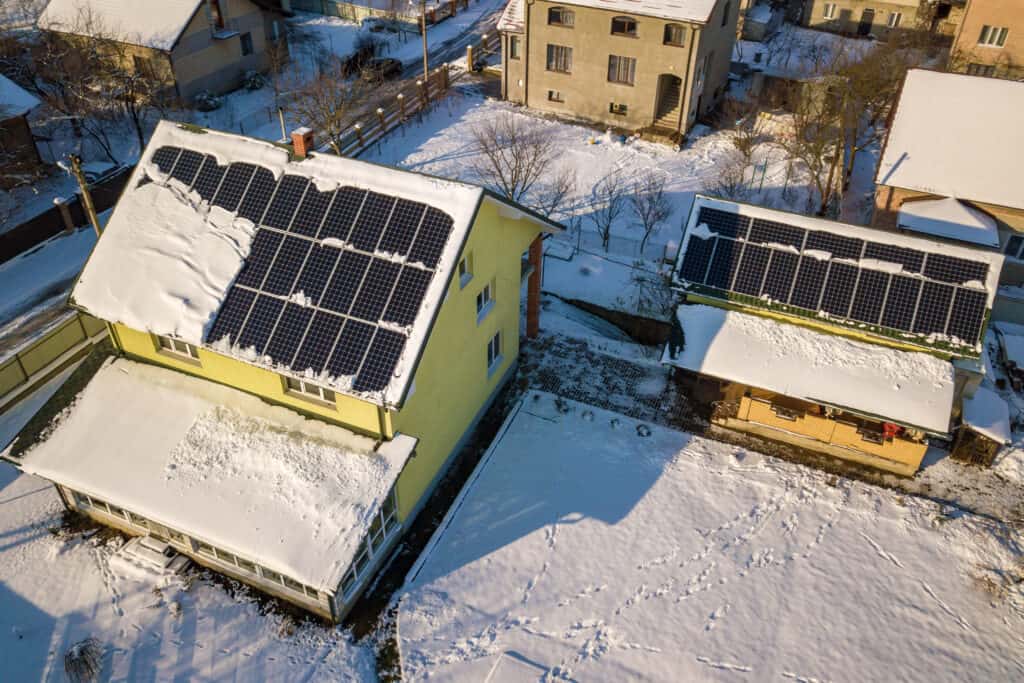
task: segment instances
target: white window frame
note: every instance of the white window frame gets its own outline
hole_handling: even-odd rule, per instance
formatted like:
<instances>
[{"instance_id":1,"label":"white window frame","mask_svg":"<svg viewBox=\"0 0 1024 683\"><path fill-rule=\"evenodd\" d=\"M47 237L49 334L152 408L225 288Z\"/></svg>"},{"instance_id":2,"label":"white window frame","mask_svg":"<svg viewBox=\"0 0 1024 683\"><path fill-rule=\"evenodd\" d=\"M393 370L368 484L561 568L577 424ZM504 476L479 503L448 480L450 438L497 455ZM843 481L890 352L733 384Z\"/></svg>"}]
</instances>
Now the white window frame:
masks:
<instances>
[{"instance_id":1,"label":"white window frame","mask_svg":"<svg viewBox=\"0 0 1024 683\"><path fill-rule=\"evenodd\" d=\"M473 273L472 254L468 253L458 262L458 272L460 289L464 288L473 278Z\"/></svg>"},{"instance_id":2,"label":"white window frame","mask_svg":"<svg viewBox=\"0 0 1024 683\"><path fill-rule=\"evenodd\" d=\"M824 3L823 10L823 17L826 19L834 19L836 15L836 11L837 3Z\"/></svg>"},{"instance_id":3,"label":"white window frame","mask_svg":"<svg viewBox=\"0 0 1024 683\"><path fill-rule=\"evenodd\" d=\"M476 296L477 325L479 325L489 314L495 305L495 281L491 280L482 287Z\"/></svg>"},{"instance_id":4,"label":"white window frame","mask_svg":"<svg viewBox=\"0 0 1024 683\"><path fill-rule=\"evenodd\" d=\"M608 62L608 82L620 85L635 86L636 65L637 61L635 57L610 54Z\"/></svg>"},{"instance_id":5,"label":"white window frame","mask_svg":"<svg viewBox=\"0 0 1024 683\"><path fill-rule=\"evenodd\" d=\"M978 44L984 47L1001 48L1005 46L1006 39L1008 35L1008 27L1002 27L987 25L983 25L978 41Z\"/></svg>"},{"instance_id":6,"label":"white window frame","mask_svg":"<svg viewBox=\"0 0 1024 683\"><path fill-rule=\"evenodd\" d=\"M511 35L509 38L509 58L515 60L519 60L521 48L519 36Z\"/></svg>"},{"instance_id":7,"label":"white window frame","mask_svg":"<svg viewBox=\"0 0 1024 683\"><path fill-rule=\"evenodd\" d=\"M336 405L336 393L332 390L311 382L301 379L288 376L282 376L284 380L285 388L286 393L303 399L325 404Z\"/></svg>"},{"instance_id":8,"label":"white window frame","mask_svg":"<svg viewBox=\"0 0 1024 683\"><path fill-rule=\"evenodd\" d=\"M551 72L558 73L571 74L573 67L573 47L549 43L546 52L546 70Z\"/></svg>"},{"instance_id":9,"label":"white window frame","mask_svg":"<svg viewBox=\"0 0 1024 683\"><path fill-rule=\"evenodd\" d=\"M355 588L368 577L375 558L382 554L388 546L391 539L401 526L397 520L397 500L395 491L393 487L376 513L373 522L362 540L354 558L343 577L341 584L342 597L346 600L350 599ZM377 531L372 531L373 525L377 525Z\"/></svg>"},{"instance_id":10,"label":"white window frame","mask_svg":"<svg viewBox=\"0 0 1024 683\"><path fill-rule=\"evenodd\" d=\"M894 29L899 27L902 19L902 12L890 12L888 16L887 24L890 29Z\"/></svg>"},{"instance_id":11,"label":"white window frame","mask_svg":"<svg viewBox=\"0 0 1024 683\"><path fill-rule=\"evenodd\" d=\"M169 336L157 335L157 342L158 350L162 353L194 362L199 362L198 348L191 344Z\"/></svg>"},{"instance_id":12,"label":"white window frame","mask_svg":"<svg viewBox=\"0 0 1024 683\"><path fill-rule=\"evenodd\" d=\"M499 329L487 343L487 357L488 377L492 376L496 370L503 363L502 344L502 334Z\"/></svg>"}]
</instances>

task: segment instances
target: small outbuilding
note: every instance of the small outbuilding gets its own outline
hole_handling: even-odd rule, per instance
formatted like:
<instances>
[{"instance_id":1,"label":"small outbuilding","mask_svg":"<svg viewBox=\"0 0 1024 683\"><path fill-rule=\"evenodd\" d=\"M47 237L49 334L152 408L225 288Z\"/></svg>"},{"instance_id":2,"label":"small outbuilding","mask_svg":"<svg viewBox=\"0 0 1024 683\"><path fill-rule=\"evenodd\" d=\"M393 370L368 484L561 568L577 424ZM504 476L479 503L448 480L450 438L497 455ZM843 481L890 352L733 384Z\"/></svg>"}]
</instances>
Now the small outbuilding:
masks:
<instances>
[{"instance_id":1,"label":"small outbuilding","mask_svg":"<svg viewBox=\"0 0 1024 683\"><path fill-rule=\"evenodd\" d=\"M0 75L0 188L8 189L26 182L35 176L42 164L28 120L28 114L40 104L39 100L5 76Z\"/></svg>"}]
</instances>

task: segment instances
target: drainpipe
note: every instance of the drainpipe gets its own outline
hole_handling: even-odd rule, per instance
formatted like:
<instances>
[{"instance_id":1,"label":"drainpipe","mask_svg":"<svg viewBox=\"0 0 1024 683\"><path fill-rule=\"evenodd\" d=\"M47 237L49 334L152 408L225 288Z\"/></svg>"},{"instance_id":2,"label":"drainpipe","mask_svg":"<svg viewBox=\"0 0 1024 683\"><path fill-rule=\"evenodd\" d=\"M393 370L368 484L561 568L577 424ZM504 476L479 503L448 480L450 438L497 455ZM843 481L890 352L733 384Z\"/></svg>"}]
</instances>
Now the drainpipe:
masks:
<instances>
[{"instance_id":1,"label":"drainpipe","mask_svg":"<svg viewBox=\"0 0 1024 683\"><path fill-rule=\"evenodd\" d=\"M682 134L688 120L688 116L692 97L692 90L694 78L694 74L696 66L694 60L696 45L700 35L700 30L696 27L691 27L691 34L686 74L686 78L683 85L683 100L680 104L680 111L677 132Z\"/></svg>"},{"instance_id":2,"label":"drainpipe","mask_svg":"<svg viewBox=\"0 0 1024 683\"><path fill-rule=\"evenodd\" d=\"M534 4L534 0L526 0L526 9L524 14L523 41L523 84L523 105L529 106L528 92L530 79L529 74L530 44L529 40L530 30L529 32L532 5Z\"/></svg>"},{"instance_id":3,"label":"drainpipe","mask_svg":"<svg viewBox=\"0 0 1024 683\"><path fill-rule=\"evenodd\" d=\"M526 335L528 339L535 339L539 333L539 326L540 294L542 278L543 256L543 234L539 234L531 243L529 249L529 261L533 269L528 279L526 322Z\"/></svg>"}]
</instances>

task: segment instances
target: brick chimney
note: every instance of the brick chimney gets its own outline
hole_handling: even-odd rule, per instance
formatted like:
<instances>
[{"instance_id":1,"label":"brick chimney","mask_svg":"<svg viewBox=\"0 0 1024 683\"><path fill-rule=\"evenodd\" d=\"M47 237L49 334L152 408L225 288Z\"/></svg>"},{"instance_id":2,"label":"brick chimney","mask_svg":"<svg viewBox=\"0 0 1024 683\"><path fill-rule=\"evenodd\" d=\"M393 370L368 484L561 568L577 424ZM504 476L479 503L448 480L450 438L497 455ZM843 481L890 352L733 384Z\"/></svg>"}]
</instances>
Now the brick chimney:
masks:
<instances>
[{"instance_id":1,"label":"brick chimney","mask_svg":"<svg viewBox=\"0 0 1024 683\"><path fill-rule=\"evenodd\" d=\"M291 133L291 138L294 156L300 159L305 158L309 152L314 151L314 135L313 130L307 127L302 127L295 130Z\"/></svg>"}]
</instances>

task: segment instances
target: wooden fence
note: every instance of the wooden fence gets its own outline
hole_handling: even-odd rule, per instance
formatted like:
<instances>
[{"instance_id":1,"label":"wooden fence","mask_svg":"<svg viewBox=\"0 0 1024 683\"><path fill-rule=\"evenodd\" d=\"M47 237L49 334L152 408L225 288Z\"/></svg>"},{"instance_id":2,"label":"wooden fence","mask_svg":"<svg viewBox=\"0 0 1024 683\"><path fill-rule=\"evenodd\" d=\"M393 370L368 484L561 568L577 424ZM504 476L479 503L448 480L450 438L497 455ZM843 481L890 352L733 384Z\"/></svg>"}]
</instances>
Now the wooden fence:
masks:
<instances>
[{"instance_id":1,"label":"wooden fence","mask_svg":"<svg viewBox=\"0 0 1024 683\"><path fill-rule=\"evenodd\" d=\"M0 414L18 403L33 390L50 379L72 363L86 355L94 344L107 337L107 327L101 320L69 309L68 315L47 331L38 339L15 352L12 356L0 362Z\"/></svg>"}]
</instances>

